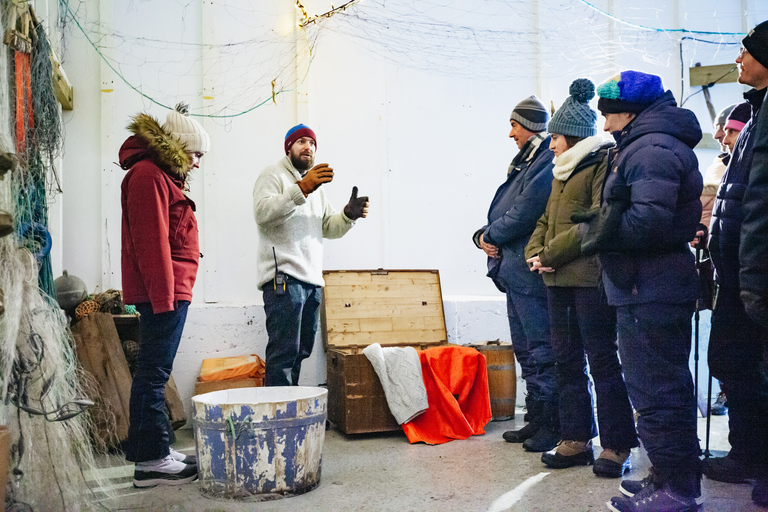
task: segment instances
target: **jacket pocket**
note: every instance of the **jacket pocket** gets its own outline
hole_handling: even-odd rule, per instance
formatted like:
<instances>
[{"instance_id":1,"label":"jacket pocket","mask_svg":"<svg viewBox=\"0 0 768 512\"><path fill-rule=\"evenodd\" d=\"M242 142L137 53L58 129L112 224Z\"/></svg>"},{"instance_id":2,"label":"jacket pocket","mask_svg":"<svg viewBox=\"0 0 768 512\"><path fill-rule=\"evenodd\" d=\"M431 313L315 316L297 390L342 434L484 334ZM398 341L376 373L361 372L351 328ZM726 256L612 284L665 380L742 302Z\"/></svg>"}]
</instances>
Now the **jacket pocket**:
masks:
<instances>
[{"instance_id":1,"label":"jacket pocket","mask_svg":"<svg viewBox=\"0 0 768 512\"><path fill-rule=\"evenodd\" d=\"M624 289L631 289L635 283L637 275L637 264L633 255L629 253L602 252L598 254L600 265L606 276L617 288Z\"/></svg>"},{"instance_id":2,"label":"jacket pocket","mask_svg":"<svg viewBox=\"0 0 768 512\"><path fill-rule=\"evenodd\" d=\"M177 254L186 247L190 232L197 229L197 225L194 213L194 203L190 200L185 198L171 206L170 217L171 224L169 227L171 251Z\"/></svg>"}]
</instances>

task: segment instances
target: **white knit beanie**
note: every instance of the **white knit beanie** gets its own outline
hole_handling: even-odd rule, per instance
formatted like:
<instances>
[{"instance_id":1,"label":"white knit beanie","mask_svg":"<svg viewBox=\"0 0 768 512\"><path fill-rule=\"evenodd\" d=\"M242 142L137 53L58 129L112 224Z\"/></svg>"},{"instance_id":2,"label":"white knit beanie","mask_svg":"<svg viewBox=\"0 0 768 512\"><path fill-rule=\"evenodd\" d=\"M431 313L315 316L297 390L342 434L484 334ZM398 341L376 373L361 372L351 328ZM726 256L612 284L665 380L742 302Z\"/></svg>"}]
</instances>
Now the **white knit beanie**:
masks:
<instances>
[{"instance_id":1,"label":"white knit beanie","mask_svg":"<svg viewBox=\"0 0 768 512\"><path fill-rule=\"evenodd\" d=\"M210 137L201 124L189 116L189 106L186 102L181 102L176 105L174 110L168 113L163 129L177 137L185 146L186 151L205 153L209 151L210 147Z\"/></svg>"}]
</instances>

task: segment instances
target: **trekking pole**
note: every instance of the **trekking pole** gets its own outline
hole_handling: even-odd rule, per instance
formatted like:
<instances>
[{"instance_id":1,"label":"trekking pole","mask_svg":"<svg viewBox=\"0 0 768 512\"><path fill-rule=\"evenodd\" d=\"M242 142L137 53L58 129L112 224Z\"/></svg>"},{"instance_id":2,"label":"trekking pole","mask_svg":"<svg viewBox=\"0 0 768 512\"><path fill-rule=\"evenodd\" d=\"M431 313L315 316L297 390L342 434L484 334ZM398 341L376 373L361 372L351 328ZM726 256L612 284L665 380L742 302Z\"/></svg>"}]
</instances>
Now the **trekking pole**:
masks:
<instances>
[{"instance_id":1,"label":"trekking pole","mask_svg":"<svg viewBox=\"0 0 768 512\"><path fill-rule=\"evenodd\" d=\"M699 380L698 382L699 356L699 332L700 310L700 301L701 291L700 289L696 301L694 320L695 320L694 327L695 334L694 339L695 339L694 354L694 386L695 396L697 404L699 400L698 389ZM700 264L701 250L697 245L695 254L696 260L696 266L697 276L700 272Z\"/></svg>"},{"instance_id":2,"label":"trekking pole","mask_svg":"<svg viewBox=\"0 0 768 512\"><path fill-rule=\"evenodd\" d=\"M704 456L706 461L711 455L709 450L710 438L711 414L711 409L712 403L711 399L712 389L712 376L710 371L708 378L708 385L707 406L706 429L705 443L705 447Z\"/></svg>"}]
</instances>

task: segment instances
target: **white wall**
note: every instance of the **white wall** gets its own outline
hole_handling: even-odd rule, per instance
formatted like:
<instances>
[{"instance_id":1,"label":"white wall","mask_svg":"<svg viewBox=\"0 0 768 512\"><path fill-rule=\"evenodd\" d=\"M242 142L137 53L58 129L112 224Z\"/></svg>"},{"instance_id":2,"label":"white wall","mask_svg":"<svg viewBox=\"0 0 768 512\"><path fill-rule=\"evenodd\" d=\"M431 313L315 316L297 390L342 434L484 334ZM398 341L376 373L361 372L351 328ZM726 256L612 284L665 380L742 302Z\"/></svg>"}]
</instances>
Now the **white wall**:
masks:
<instances>
[{"instance_id":1,"label":"white wall","mask_svg":"<svg viewBox=\"0 0 768 512\"><path fill-rule=\"evenodd\" d=\"M643 40L611 40L602 17L595 15L595 32L619 51L602 59L594 46L581 54L564 41L538 62L503 76L441 73L446 62L426 62L429 71L407 67L369 52L370 45L330 28L321 32L307 79L297 92L288 92L245 115L225 120L204 120L212 136L212 149L191 184L191 197L197 202L203 254L194 300L174 371L183 398L189 398L202 358L253 353L263 355L266 342L261 294L257 291L254 258L259 237L252 217L251 190L259 170L281 158L284 132L299 121L311 125L318 135L318 161L327 161L335 168L335 179L325 190L338 209L344 205L354 184L371 199L371 213L344 238L325 243L325 269L380 268L434 268L440 271L450 341L462 343L487 339L509 339L503 299L485 276L485 256L471 244L471 234L484 224L487 208L517 148L508 137L509 113L517 102L535 92L547 103L562 104L571 79L586 75L598 84L622 69L635 68L659 74L679 99L680 93L680 54L676 34L654 34L653 48L664 48L658 55L645 55L632 49ZM64 64L75 87L75 110L64 113L66 134L60 267L84 279L93 292L120 286L119 263L119 184L124 172L113 164L130 116L142 110L162 119L167 111L132 90L110 71L73 22L68 23ZM258 2L262 18L275 24L255 27L238 19L236 10L203 12L202 2L140 2L120 0L108 3L102 30L166 41L161 52L133 39L104 40L124 66L129 81L148 95L173 104L176 98L188 100L196 113L231 96L235 82L218 82L204 94L204 42L225 43L289 32L295 1ZM685 26L697 30L741 31L768 17L768 10L757 1L678 0L670 9L663 0L642 1L614 2L616 17L646 16L635 23L657 27ZM683 66L731 63L737 48L684 42ZM305 366L301 382L314 385L325 381L324 356L319 348ZM716 109L739 100L743 86L722 83L711 90ZM520 18L520 32L558 22L548 17L544 1L540 18ZM83 20L98 21L98 2L71 3ZM700 93L688 101L707 132L711 123ZM304 2L310 13L325 12L331 3L315 0ZM242 76L264 80L260 66L255 65ZM569 59L558 76L560 63L550 57L558 51ZM546 44L554 35L544 31L537 37ZM583 72L570 73L583 59ZM467 0L468 9L482 1ZM710 161L712 154L703 154L702 163Z\"/></svg>"}]
</instances>

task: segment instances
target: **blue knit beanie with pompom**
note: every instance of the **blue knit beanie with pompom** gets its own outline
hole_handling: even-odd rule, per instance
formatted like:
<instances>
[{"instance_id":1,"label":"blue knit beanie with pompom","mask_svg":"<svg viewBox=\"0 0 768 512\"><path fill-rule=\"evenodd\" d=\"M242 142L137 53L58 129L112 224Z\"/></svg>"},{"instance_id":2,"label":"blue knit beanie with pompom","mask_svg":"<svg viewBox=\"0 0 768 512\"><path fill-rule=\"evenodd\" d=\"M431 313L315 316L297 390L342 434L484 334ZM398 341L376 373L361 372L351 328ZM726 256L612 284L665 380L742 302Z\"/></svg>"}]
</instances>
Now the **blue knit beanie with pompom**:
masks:
<instances>
[{"instance_id":1,"label":"blue knit beanie with pompom","mask_svg":"<svg viewBox=\"0 0 768 512\"><path fill-rule=\"evenodd\" d=\"M597 113L589 107L589 102L595 95L595 85L588 79L580 78L573 81L569 89L570 96L564 102L551 118L548 128L549 133L584 138L596 135L597 131L596 123Z\"/></svg>"}]
</instances>

